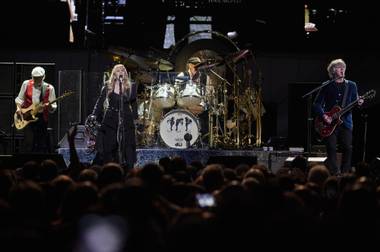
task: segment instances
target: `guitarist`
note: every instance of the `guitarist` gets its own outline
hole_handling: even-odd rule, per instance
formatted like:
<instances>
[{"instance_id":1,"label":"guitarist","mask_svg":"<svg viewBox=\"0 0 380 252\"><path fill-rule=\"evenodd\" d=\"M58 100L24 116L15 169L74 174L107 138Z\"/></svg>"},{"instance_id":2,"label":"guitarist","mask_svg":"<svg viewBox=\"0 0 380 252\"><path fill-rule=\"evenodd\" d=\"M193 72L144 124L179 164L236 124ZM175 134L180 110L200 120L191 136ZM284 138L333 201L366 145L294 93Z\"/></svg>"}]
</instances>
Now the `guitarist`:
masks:
<instances>
[{"instance_id":1,"label":"guitarist","mask_svg":"<svg viewBox=\"0 0 380 252\"><path fill-rule=\"evenodd\" d=\"M47 106L42 104L46 104L56 99L55 90L51 84L44 82L45 74L44 68L37 66L31 72L32 79L26 80L22 83L19 93L15 100L17 109L16 112L18 117L23 120L27 120L26 115L22 113L21 109L29 108L31 106L41 104L37 114L38 120L30 123L24 128L24 142L23 144L24 152L35 152L44 153L49 152L50 143L49 142L49 137L47 129L49 113L53 113L57 109L57 104L53 103Z\"/></svg>"},{"instance_id":2,"label":"guitarist","mask_svg":"<svg viewBox=\"0 0 380 252\"><path fill-rule=\"evenodd\" d=\"M354 101L358 100L359 107L363 103L363 99L359 99L356 82L345 79L346 63L341 59L334 59L328 64L327 71L330 78L330 83L321 89L317 95L314 102L313 107L315 114L328 125L335 123L331 115L325 113L330 111L334 106L338 106L342 108ZM352 135L353 125L352 112L349 111L341 116L342 123L336 127L332 134L328 136L324 139L327 153L327 157L326 164L330 171L333 175L341 173L345 173L351 171L352 143ZM337 160L336 151L338 142L342 153L342 158L341 167L337 167Z\"/></svg>"}]
</instances>

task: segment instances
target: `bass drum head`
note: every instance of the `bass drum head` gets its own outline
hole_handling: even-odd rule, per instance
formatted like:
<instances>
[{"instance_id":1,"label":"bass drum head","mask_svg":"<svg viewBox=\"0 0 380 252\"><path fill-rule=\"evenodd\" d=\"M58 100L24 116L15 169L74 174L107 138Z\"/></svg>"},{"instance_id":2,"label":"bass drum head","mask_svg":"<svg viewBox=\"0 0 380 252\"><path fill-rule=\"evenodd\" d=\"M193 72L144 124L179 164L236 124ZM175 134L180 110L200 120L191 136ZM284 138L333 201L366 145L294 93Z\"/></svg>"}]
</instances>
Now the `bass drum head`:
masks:
<instances>
[{"instance_id":1,"label":"bass drum head","mask_svg":"<svg viewBox=\"0 0 380 252\"><path fill-rule=\"evenodd\" d=\"M194 144L198 139L200 130L197 118L193 114L186 110L178 109L169 112L164 116L160 123L160 136L163 142L169 147L179 149L184 149L188 148Z\"/></svg>"}]
</instances>

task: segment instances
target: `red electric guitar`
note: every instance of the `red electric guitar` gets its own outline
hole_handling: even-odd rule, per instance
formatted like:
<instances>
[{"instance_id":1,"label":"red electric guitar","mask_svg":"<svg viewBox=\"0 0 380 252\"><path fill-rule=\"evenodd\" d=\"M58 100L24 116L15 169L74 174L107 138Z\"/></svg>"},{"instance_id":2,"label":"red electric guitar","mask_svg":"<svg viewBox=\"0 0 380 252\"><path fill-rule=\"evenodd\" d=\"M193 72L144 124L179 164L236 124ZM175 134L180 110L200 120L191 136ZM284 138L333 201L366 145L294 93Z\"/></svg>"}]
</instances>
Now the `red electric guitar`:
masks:
<instances>
[{"instance_id":1,"label":"red electric guitar","mask_svg":"<svg viewBox=\"0 0 380 252\"><path fill-rule=\"evenodd\" d=\"M358 99L349 104L345 107L343 109L339 106L335 106L328 112L324 113L332 118L332 120L331 124L326 123L323 119L322 117L316 117L315 120L315 129L318 134L323 138L330 136L334 131L336 127L342 123L341 116L355 107L358 103L359 99ZM376 91L372 89L364 94L364 95L360 97L364 100L366 100L374 98L376 94Z\"/></svg>"}]
</instances>

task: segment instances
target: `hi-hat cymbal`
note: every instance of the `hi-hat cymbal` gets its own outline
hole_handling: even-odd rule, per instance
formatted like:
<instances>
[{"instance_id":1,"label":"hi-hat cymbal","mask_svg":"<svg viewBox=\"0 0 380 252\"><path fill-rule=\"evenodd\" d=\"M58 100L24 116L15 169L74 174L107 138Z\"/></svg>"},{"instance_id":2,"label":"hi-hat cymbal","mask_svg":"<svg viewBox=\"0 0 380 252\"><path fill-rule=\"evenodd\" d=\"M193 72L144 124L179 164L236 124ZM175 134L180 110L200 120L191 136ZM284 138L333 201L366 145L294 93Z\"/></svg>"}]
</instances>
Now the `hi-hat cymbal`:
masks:
<instances>
[{"instance_id":1,"label":"hi-hat cymbal","mask_svg":"<svg viewBox=\"0 0 380 252\"><path fill-rule=\"evenodd\" d=\"M162 71L169 71L173 69L174 68L173 64L166 60L162 59L147 59L145 62L147 65L153 69L158 69Z\"/></svg>"}]
</instances>

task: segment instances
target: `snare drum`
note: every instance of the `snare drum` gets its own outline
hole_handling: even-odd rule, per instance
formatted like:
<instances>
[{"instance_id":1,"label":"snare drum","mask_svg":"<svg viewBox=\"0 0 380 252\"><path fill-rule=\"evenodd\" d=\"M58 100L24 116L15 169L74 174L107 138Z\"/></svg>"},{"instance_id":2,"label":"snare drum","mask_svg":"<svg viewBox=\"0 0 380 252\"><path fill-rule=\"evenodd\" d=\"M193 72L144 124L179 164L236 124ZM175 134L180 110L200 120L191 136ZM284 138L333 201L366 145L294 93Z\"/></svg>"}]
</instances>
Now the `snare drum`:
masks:
<instances>
[{"instance_id":1,"label":"snare drum","mask_svg":"<svg viewBox=\"0 0 380 252\"><path fill-rule=\"evenodd\" d=\"M188 148L194 144L198 138L200 134L200 129L198 119L192 114L188 110L177 109L169 112L164 116L160 123L160 137L168 147L179 149L183 149Z\"/></svg>"},{"instance_id":2,"label":"snare drum","mask_svg":"<svg viewBox=\"0 0 380 252\"><path fill-rule=\"evenodd\" d=\"M176 101L175 100L175 89L172 84L166 83L162 83L164 84L158 84L154 91L153 96L153 102L154 106L164 109L170 108L174 106Z\"/></svg>"}]
</instances>

